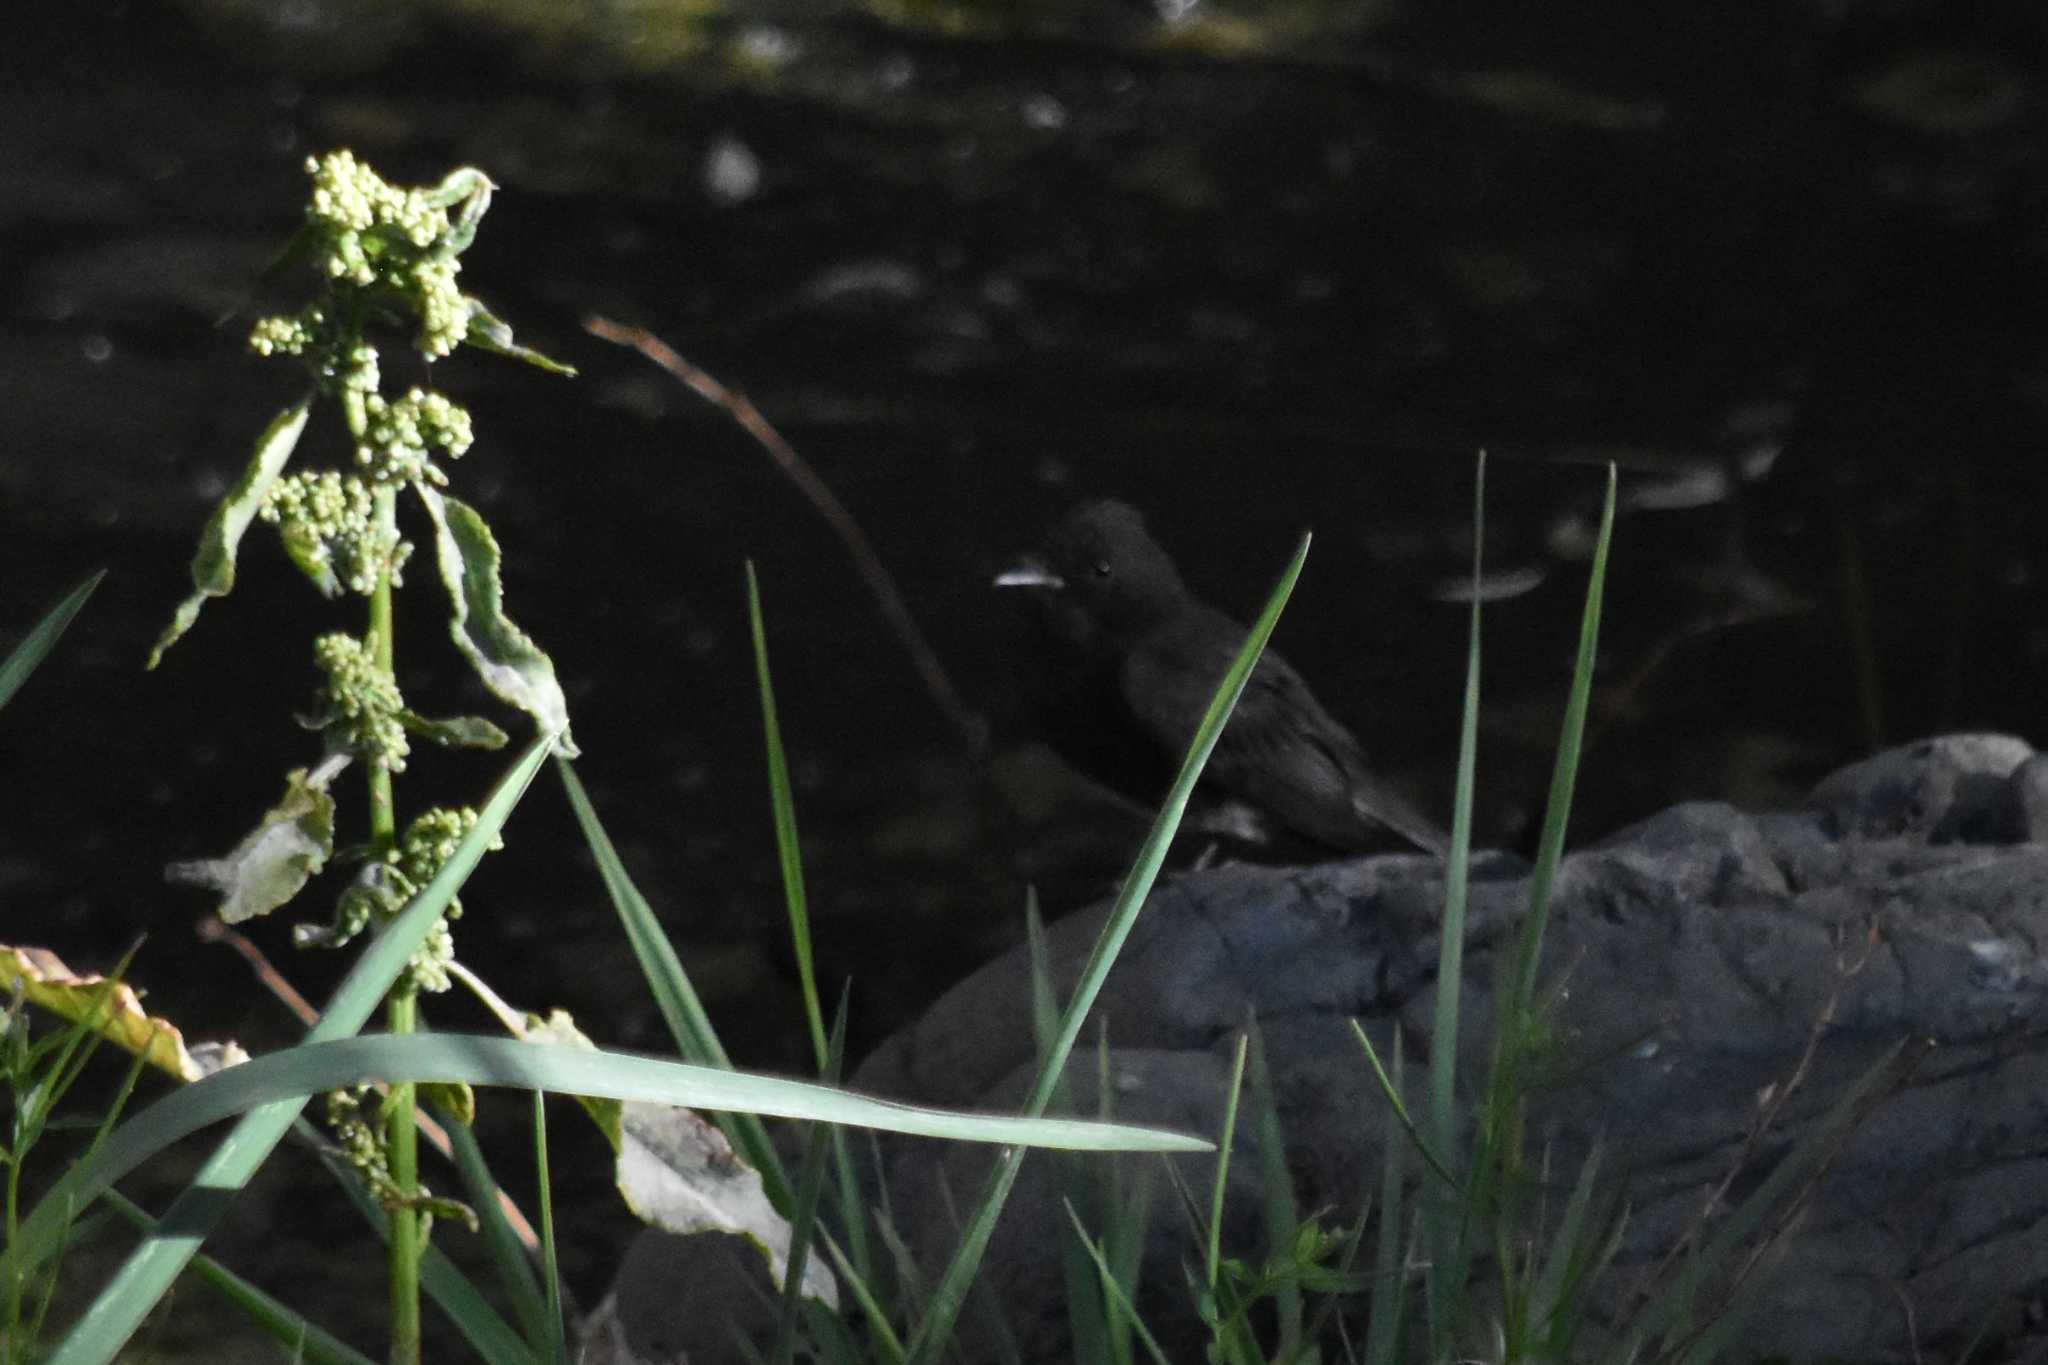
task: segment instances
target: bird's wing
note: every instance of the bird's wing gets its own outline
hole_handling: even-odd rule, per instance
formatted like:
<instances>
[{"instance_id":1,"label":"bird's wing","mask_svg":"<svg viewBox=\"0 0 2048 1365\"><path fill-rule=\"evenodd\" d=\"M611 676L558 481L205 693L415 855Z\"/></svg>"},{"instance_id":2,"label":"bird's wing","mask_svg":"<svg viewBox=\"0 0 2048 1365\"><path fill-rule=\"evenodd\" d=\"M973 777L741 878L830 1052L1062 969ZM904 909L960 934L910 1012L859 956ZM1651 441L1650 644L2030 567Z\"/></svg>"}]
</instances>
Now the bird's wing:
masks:
<instances>
[{"instance_id":1,"label":"bird's wing","mask_svg":"<svg viewBox=\"0 0 2048 1365\"><path fill-rule=\"evenodd\" d=\"M1267 810L1292 829L1334 848L1355 851L1372 846L1381 827L1435 853L1447 845L1435 826L1368 771L1364 756L1353 736L1321 707L1300 675L1281 657L1269 651L1258 664L1210 759L1206 774L1213 783ZM1178 757L1185 752L1212 693L1229 667L1242 631L1178 630L1130 653L1123 666L1123 692L1129 708L1156 741Z\"/></svg>"}]
</instances>

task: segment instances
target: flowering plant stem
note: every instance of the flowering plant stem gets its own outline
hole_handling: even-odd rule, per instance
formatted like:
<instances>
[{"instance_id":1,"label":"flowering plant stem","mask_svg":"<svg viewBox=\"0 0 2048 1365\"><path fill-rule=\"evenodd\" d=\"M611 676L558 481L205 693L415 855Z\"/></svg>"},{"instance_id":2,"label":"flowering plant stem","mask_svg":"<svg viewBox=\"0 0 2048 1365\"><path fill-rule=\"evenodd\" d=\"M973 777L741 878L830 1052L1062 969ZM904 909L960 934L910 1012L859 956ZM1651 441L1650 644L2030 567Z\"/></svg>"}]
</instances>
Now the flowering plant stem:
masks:
<instances>
[{"instance_id":1,"label":"flowering plant stem","mask_svg":"<svg viewBox=\"0 0 2048 1365\"><path fill-rule=\"evenodd\" d=\"M405 1202L418 1196L416 1088L409 1082L393 1086L385 1102L387 1116L386 1141L390 1173L401 1201L390 1210L388 1265L390 1296L390 1359L393 1365L417 1365L421 1358L420 1265L423 1250L419 1211ZM392 774L383 764L370 764L367 769L369 815L373 850L380 857L396 846L397 826ZM369 628L378 667L387 674L395 673L395 638L392 603L392 572L387 564L369 601ZM417 1031L417 995L410 982L402 981L386 1000L387 1028L395 1036ZM387 485L376 492L373 513L379 534L395 540L397 489Z\"/></svg>"}]
</instances>

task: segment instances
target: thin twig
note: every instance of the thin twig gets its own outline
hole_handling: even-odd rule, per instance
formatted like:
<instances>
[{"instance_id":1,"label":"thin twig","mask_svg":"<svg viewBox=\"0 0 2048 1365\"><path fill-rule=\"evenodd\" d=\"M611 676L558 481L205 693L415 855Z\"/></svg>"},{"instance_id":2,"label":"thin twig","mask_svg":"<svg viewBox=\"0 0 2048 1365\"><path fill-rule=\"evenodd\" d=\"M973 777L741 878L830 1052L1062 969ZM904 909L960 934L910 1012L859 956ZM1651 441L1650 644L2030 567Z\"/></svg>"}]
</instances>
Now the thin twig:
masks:
<instances>
[{"instance_id":1,"label":"thin twig","mask_svg":"<svg viewBox=\"0 0 2048 1365\"><path fill-rule=\"evenodd\" d=\"M263 951L247 937L229 926L216 915L207 915L201 919L195 929L202 941L227 944L246 960L262 985L278 999L309 1029L320 1021L319 1011L270 963ZM505 1190L494 1186L500 1209L529 1254L539 1255L540 1240L530 1222ZM423 1112L416 1119L421 1135L446 1159L453 1161L452 1144L446 1133L430 1115ZM389 1088L379 1081L376 1086L381 1094Z\"/></svg>"},{"instance_id":2,"label":"thin twig","mask_svg":"<svg viewBox=\"0 0 2048 1365\"><path fill-rule=\"evenodd\" d=\"M757 442L825 520L852 556L856 569L909 654L914 667L945 718L970 750L978 753L987 743L987 726L982 717L966 705L861 528L832 491L743 393L727 386L674 351L650 331L595 315L585 320L586 330L597 337L635 350L704 399L723 410Z\"/></svg>"},{"instance_id":3,"label":"thin twig","mask_svg":"<svg viewBox=\"0 0 2048 1365\"><path fill-rule=\"evenodd\" d=\"M1864 970L1877 941L1874 927L1854 962L1838 957L1835 965L1837 980L1811 1024L1800 1054L1787 1077L1768 1086L1745 1136L1719 1182L1708 1193L1695 1216L1657 1265L1641 1276L1625 1303L1647 1301L1654 1285L1664 1279L1680 1255L1699 1238L1743 1171L1749 1166L1793 1096L1804 1084L1839 1008L1844 983ZM1792 1203L1795 1208L1821 1177L1818 1169ZM1747 1266L1736 1277L1737 1283L1749 1271Z\"/></svg>"}]
</instances>

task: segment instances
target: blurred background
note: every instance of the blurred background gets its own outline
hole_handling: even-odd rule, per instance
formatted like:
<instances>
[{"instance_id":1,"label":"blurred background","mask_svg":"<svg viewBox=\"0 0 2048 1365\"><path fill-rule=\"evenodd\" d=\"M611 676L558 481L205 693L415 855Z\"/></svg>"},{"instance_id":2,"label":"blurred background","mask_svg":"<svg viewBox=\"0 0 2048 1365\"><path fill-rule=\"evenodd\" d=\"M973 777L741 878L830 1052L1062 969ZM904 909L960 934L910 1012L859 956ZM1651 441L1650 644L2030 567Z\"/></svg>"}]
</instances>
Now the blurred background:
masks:
<instances>
[{"instance_id":1,"label":"blurred background","mask_svg":"<svg viewBox=\"0 0 2048 1365\"><path fill-rule=\"evenodd\" d=\"M1540 815L1606 461L1620 465L1621 507L1575 839L1592 840L1680 799L1795 803L1816 776L1879 745L1960 727L2038 734L2048 663L2041 536L2048 430L2048 18L2032 0L1746 3L1111 0L814 0L195 1L39 7L0 52L0 633L8 642L86 573L110 575L55 656L0 719L0 934L100 968L146 933L132 974L189 1033L275 1047L296 1030L225 949L197 942L205 895L163 883L162 865L230 849L318 746L294 721L315 686L309 639L360 614L320 600L257 527L237 585L151 675L140 664L180 596L199 527L298 376L245 350L255 280L303 211L306 155L344 145L399 182L473 163L501 186L461 277L533 345L582 369L572 382L465 350L431 378L474 412L478 443L454 473L504 546L510 614L553 655L571 699L585 782L741 1062L786 1071L806 1063L782 920L742 590L745 559L760 570L826 986L852 978L854 1057L1020 933L1027 885L1055 916L1106 891L1137 846L1144 823L1034 746L1019 710L1020 630L989 579L1079 499L1114 494L1138 503L1201 594L1245 617L1307 528L1318 539L1277 644L1398 781L1448 824L1477 450L1490 451L1479 837L1520 848ZM459 951L520 1006L566 1006L602 1043L660 1049L666 1041L552 778L544 778L466 894ZM991 742L968 745L921 681L833 533L731 418L582 324L593 313L648 328L758 405L859 520ZM424 556L400 614L400 679L428 714L488 707L444 643L445 606ZM479 800L502 760L418 753L400 802ZM628 1220L603 1201L601 1168L570 1220L573 1274L590 1290ZM345 964L288 950L288 921L326 917L323 887L254 934L316 999ZM305 451L337 451L333 411L316 412ZM389 381L423 382L418 358L390 349ZM440 1026L485 1026L451 998Z\"/></svg>"}]
</instances>

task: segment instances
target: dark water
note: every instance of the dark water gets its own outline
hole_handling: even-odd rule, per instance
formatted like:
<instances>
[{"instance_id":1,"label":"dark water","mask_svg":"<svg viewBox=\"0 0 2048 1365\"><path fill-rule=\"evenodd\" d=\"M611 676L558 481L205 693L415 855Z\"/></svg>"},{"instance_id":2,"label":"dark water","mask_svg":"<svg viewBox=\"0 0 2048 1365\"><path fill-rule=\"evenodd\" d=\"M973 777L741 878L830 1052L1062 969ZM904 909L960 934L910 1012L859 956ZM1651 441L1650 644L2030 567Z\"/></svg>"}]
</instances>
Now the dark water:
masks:
<instances>
[{"instance_id":1,"label":"dark water","mask_svg":"<svg viewBox=\"0 0 2048 1365\"><path fill-rule=\"evenodd\" d=\"M226 850L314 749L291 720L313 683L306 640L342 623L255 534L240 584L152 676L138 665L178 595L197 527L294 377L245 355L231 312L300 210L305 154L345 143L397 180L476 163L502 186L463 276L534 344L583 368L573 383L465 354L433 376L474 411L480 440L457 474L506 547L509 608L561 667L592 792L742 1061L800 1069L741 592L743 559L761 571L825 980L853 977L855 1054L1018 933L1027 884L1057 913L1102 889L1134 849L1142 825L1005 730L1020 664L988 577L1078 496L1138 501L1202 592L1248 613L1308 526L1318 540L1279 643L1415 794L1447 809L1466 614L1439 594L1469 560L1472 453L1491 450L1488 564L1534 585L1488 612L1480 834L1517 844L1539 815L1605 459L1621 462L1623 499L1577 832L1589 839L1681 798L1777 803L1872 744L1952 727L2036 732L2048 658L2040 548L2048 371L2041 27L2029 6L1583 6L1530 19L1515 6L1199 9L1178 29L1145 10L935 11L919 24L799 6L686 21L655 8L593 7L580 25L511 5L486 24L439 8L89 6L38 17L0 59L0 623L13 632L94 567L111 574L59 654L0 720L0 925L93 966L149 933L134 973L189 1031L275 1046L292 1031L225 953L191 939L204 901L159 879L164 862ZM663 1036L555 789L545 780L467 896L463 954L519 1004L568 1007L601 1041L659 1048ZM997 725L991 754L968 752L932 703L831 533L734 425L631 354L582 333L591 312L647 326L757 402L862 523L970 704ZM429 713L480 704L447 657L424 559L401 623L401 676ZM626 1224L583 1175L569 1215L573 1274L589 1290ZM401 790L473 798L495 764L423 754ZM294 957L288 967L316 997L340 964ZM262 1199L235 1237L281 1240ZM484 1022L453 1001L444 1028Z\"/></svg>"}]
</instances>

